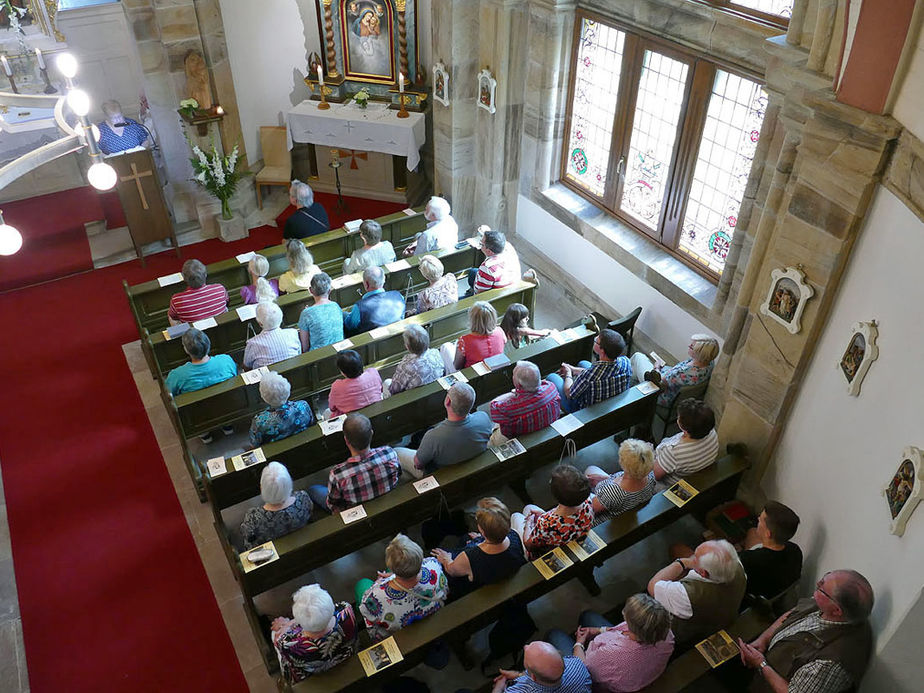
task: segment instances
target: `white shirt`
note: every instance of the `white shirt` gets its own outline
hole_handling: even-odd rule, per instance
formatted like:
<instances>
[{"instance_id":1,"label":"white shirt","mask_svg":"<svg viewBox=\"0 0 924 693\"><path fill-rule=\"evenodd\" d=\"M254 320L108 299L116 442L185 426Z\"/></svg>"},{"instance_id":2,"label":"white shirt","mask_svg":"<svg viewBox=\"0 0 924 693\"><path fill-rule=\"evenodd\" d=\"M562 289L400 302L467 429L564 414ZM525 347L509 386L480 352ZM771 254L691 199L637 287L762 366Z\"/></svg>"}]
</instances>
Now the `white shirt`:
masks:
<instances>
[{"instance_id":1,"label":"white shirt","mask_svg":"<svg viewBox=\"0 0 924 693\"><path fill-rule=\"evenodd\" d=\"M661 580L654 584L654 598L660 603L673 615L681 619L690 619L693 615L692 607L687 590L679 581L667 581ZM715 581L704 577L692 570L687 573L686 578L706 582L715 583Z\"/></svg>"},{"instance_id":2,"label":"white shirt","mask_svg":"<svg viewBox=\"0 0 924 693\"><path fill-rule=\"evenodd\" d=\"M428 223L427 229L418 235L415 255L420 256L441 249L452 249L458 241L458 227L456 221L448 215L442 219Z\"/></svg>"}]
</instances>

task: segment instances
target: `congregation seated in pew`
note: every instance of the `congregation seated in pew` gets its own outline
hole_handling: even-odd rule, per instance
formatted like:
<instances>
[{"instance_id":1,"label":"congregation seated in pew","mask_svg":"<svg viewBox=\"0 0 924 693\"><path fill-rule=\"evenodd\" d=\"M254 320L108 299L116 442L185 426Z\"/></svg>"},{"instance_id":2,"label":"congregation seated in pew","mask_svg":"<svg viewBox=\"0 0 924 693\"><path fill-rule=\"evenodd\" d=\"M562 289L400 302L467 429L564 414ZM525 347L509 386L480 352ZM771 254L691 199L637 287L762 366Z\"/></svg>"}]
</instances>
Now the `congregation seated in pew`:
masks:
<instances>
[{"instance_id":1,"label":"congregation seated in pew","mask_svg":"<svg viewBox=\"0 0 924 693\"><path fill-rule=\"evenodd\" d=\"M397 365L392 378L386 379L383 384L383 396L390 396L417 387L431 383L444 375L444 365L439 352L435 349L430 348L430 339L426 329L416 324L410 324L405 329L403 335L403 341L408 352Z\"/></svg>"},{"instance_id":2,"label":"congregation seated in pew","mask_svg":"<svg viewBox=\"0 0 924 693\"><path fill-rule=\"evenodd\" d=\"M562 362L559 371L548 375L547 379L555 385L561 397L561 408L564 413L570 413L615 396L626 390L629 386L632 372L629 360L625 355L626 345L623 336L611 329L603 329L594 340L593 353L599 359L592 363L588 361L582 361L576 366Z\"/></svg>"},{"instance_id":3,"label":"congregation seated in pew","mask_svg":"<svg viewBox=\"0 0 924 693\"><path fill-rule=\"evenodd\" d=\"M248 262L248 272L251 279L251 284L240 288L240 295L245 305L256 304L265 301L275 301L279 294L279 284L277 279L266 280L270 267L269 262L265 256L256 253Z\"/></svg>"},{"instance_id":4,"label":"congregation seated in pew","mask_svg":"<svg viewBox=\"0 0 924 693\"><path fill-rule=\"evenodd\" d=\"M339 352L336 359L337 367L343 377L334 381L331 386L328 398L328 408L333 417L356 411L383 399L382 391L383 385L381 377L376 368L372 367L365 368L360 354L354 350L349 349Z\"/></svg>"},{"instance_id":5,"label":"congregation seated in pew","mask_svg":"<svg viewBox=\"0 0 924 693\"><path fill-rule=\"evenodd\" d=\"M385 273L381 267L375 266L362 271L364 294L349 310L343 312L343 324L344 334L349 337L397 322L404 318L406 302L400 291L392 290L384 291Z\"/></svg>"},{"instance_id":6,"label":"congregation seated in pew","mask_svg":"<svg viewBox=\"0 0 924 693\"><path fill-rule=\"evenodd\" d=\"M472 292L478 294L492 289L506 287L521 279L521 266L518 255L512 245L507 241L504 233L488 229L483 231L481 248L486 258L476 271L469 273L469 282Z\"/></svg>"},{"instance_id":7,"label":"congregation seated in pew","mask_svg":"<svg viewBox=\"0 0 924 693\"><path fill-rule=\"evenodd\" d=\"M718 455L718 438L715 428L715 415L711 408L701 400L689 398L679 403L677 410L677 422L680 432L661 441L654 452L654 476L661 486L669 487L679 480L714 463Z\"/></svg>"},{"instance_id":8,"label":"congregation seated in pew","mask_svg":"<svg viewBox=\"0 0 924 693\"><path fill-rule=\"evenodd\" d=\"M425 433L417 450L400 447L395 449L403 471L418 479L438 468L453 465L473 458L486 450L493 426L487 414L481 411L471 411L476 397L474 390L468 383L456 382L448 390L444 399L446 419Z\"/></svg>"},{"instance_id":9,"label":"congregation seated in pew","mask_svg":"<svg viewBox=\"0 0 924 693\"><path fill-rule=\"evenodd\" d=\"M543 338L552 332L548 329L539 330L530 328L529 323L529 309L521 303L514 303L509 306L500 322L500 326L506 337L505 353L512 358L520 347L525 346L531 338Z\"/></svg>"},{"instance_id":10,"label":"congregation seated in pew","mask_svg":"<svg viewBox=\"0 0 924 693\"><path fill-rule=\"evenodd\" d=\"M415 310L408 310L408 314L417 314L455 303L459 300L458 281L452 272L445 272L443 263L436 257L432 255L425 255L419 261L418 268L424 278L428 281L428 286L420 290L417 295Z\"/></svg>"},{"instance_id":11,"label":"congregation seated in pew","mask_svg":"<svg viewBox=\"0 0 924 693\"><path fill-rule=\"evenodd\" d=\"M314 485L307 490L314 504L327 512L339 512L387 493L397 485L401 474L401 469L396 452L389 445L371 449L373 433L371 423L365 415L355 413L348 415L343 425L343 435L351 456L347 460L331 468L327 485Z\"/></svg>"},{"instance_id":12,"label":"congregation seated in pew","mask_svg":"<svg viewBox=\"0 0 924 693\"><path fill-rule=\"evenodd\" d=\"M283 239L304 239L328 231L330 227L329 219L325 209L319 202L315 201L313 191L309 185L298 180L293 180L289 189L289 202L297 209L286 221L283 233Z\"/></svg>"},{"instance_id":13,"label":"congregation seated in pew","mask_svg":"<svg viewBox=\"0 0 924 693\"><path fill-rule=\"evenodd\" d=\"M286 242L286 253L289 269L279 277L278 286L281 293L292 293L309 289L313 276L322 271L314 262L313 256L303 242L293 239Z\"/></svg>"},{"instance_id":14,"label":"congregation seated in pew","mask_svg":"<svg viewBox=\"0 0 924 693\"><path fill-rule=\"evenodd\" d=\"M593 683L593 691L603 693L628 693L641 690L659 677L664 671L674 650L674 638L671 628L671 614L656 600L645 592L628 597L622 611L623 621L615 625L600 614L589 610L582 612L578 620L578 627L573 637L555 628L545 638L558 649L563 656L573 655L583 661L589 672Z\"/></svg>"},{"instance_id":15,"label":"congregation seated in pew","mask_svg":"<svg viewBox=\"0 0 924 693\"><path fill-rule=\"evenodd\" d=\"M292 606L293 618L279 617L272 622L272 641L278 657L283 678L290 683L297 683L314 674L326 671L355 655L358 635L358 623L352 607L348 602L334 603L330 595L317 584L301 587L294 593Z\"/></svg>"},{"instance_id":16,"label":"congregation seated in pew","mask_svg":"<svg viewBox=\"0 0 924 693\"><path fill-rule=\"evenodd\" d=\"M714 337L704 334L693 334L688 349L688 358L670 367L664 365L657 369L648 356L641 352L636 352L631 358L633 377L633 384L646 380L657 384L661 391L658 401L659 406L670 407L681 388L697 384L709 380L714 366L714 359L718 356L719 350L718 342Z\"/></svg>"},{"instance_id":17,"label":"congregation seated in pew","mask_svg":"<svg viewBox=\"0 0 924 693\"><path fill-rule=\"evenodd\" d=\"M243 358L243 366L248 369L258 369L301 354L301 344L297 330L293 328L282 328L283 314L281 309L275 302L260 302L256 308L256 322L261 326L261 332L249 338L246 343Z\"/></svg>"},{"instance_id":18,"label":"congregation seated in pew","mask_svg":"<svg viewBox=\"0 0 924 693\"><path fill-rule=\"evenodd\" d=\"M405 248L403 256L415 255L420 256L440 250L448 250L454 247L458 240L458 225L451 215L451 208L449 202L442 197L432 196L425 207L424 216L428 222L427 227L423 232L419 233L414 241Z\"/></svg>"},{"instance_id":19,"label":"congregation seated in pew","mask_svg":"<svg viewBox=\"0 0 924 693\"><path fill-rule=\"evenodd\" d=\"M371 267L378 267L396 261L395 251L390 241L382 241L382 228L380 223L372 219L362 221L359 232L363 245L352 253L350 257L343 262L343 274L349 274L356 273Z\"/></svg>"},{"instance_id":20,"label":"congregation seated in pew","mask_svg":"<svg viewBox=\"0 0 924 693\"><path fill-rule=\"evenodd\" d=\"M583 541L594 522L594 509L590 497L590 484L588 478L573 465L561 464L553 470L550 480L550 490L558 505L547 511L533 504L526 505L521 513L512 513L511 525L521 538L529 559L534 560L556 547L572 541Z\"/></svg>"},{"instance_id":21,"label":"congregation seated in pew","mask_svg":"<svg viewBox=\"0 0 924 693\"><path fill-rule=\"evenodd\" d=\"M619 461L620 471L610 475L596 465L591 465L584 471L593 488L592 503L595 515L595 524L646 504L656 493L656 483L652 473L654 462L654 452L651 443L635 439L627 439L619 445Z\"/></svg>"},{"instance_id":22,"label":"congregation seated in pew","mask_svg":"<svg viewBox=\"0 0 924 693\"><path fill-rule=\"evenodd\" d=\"M560 396L554 384L541 378L539 367L528 361L519 361L513 369L512 376L514 390L494 398L489 407L491 420L498 425L490 440L490 445L499 445L512 438L539 430L550 425L560 417Z\"/></svg>"},{"instance_id":23,"label":"congregation seated in pew","mask_svg":"<svg viewBox=\"0 0 924 693\"><path fill-rule=\"evenodd\" d=\"M501 693L505 691L512 693L591 693L592 679L587 667L581 659L573 655L564 656L550 643L542 641L532 641L523 648L523 671L506 670L502 669L494 681L492 693Z\"/></svg>"},{"instance_id":24,"label":"congregation seated in pew","mask_svg":"<svg viewBox=\"0 0 924 693\"><path fill-rule=\"evenodd\" d=\"M227 311L229 298L226 288L220 284L207 284L207 271L205 265L195 258L185 261L180 272L187 286L187 289L171 296L167 315L171 325L194 322L219 315Z\"/></svg>"},{"instance_id":25,"label":"congregation seated in pew","mask_svg":"<svg viewBox=\"0 0 924 693\"><path fill-rule=\"evenodd\" d=\"M312 277L309 288L313 301L302 310L298 323L299 334L303 353L336 343L344 339L342 309L337 303L330 300L331 280L330 276L324 272L319 272Z\"/></svg>"},{"instance_id":26,"label":"congregation seated in pew","mask_svg":"<svg viewBox=\"0 0 924 693\"><path fill-rule=\"evenodd\" d=\"M262 471L260 481L260 495L264 505L249 509L245 515L240 528L244 548L249 549L288 534L304 526L311 520L312 502L306 491L302 490L293 493L293 484L292 479L286 467L278 462L272 461Z\"/></svg>"},{"instance_id":27,"label":"congregation seated in pew","mask_svg":"<svg viewBox=\"0 0 924 693\"><path fill-rule=\"evenodd\" d=\"M503 331L499 326L497 313L493 305L484 301L477 301L469 309L468 314L471 332L460 337L455 345L448 342L443 345L440 350L447 368L447 372L452 372L469 367L490 357L503 353L506 338Z\"/></svg>"},{"instance_id":28,"label":"congregation seated in pew","mask_svg":"<svg viewBox=\"0 0 924 693\"><path fill-rule=\"evenodd\" d=\"M267 410L257 413L253 418L249 433L251 445L256 447L292 436L304 430L315 423L315 415L307 401L301 400L289 401L291 386L287 379L273 370L261 377L259 388L261 397L268 406Z\"/></svg>"},{"instance_id":29,"label":"congregation seated in pew","mask_svg":"<svg viewBox=\"0 0 924 693\"><path fill-rule=\"evenodd\" d=\"M436 612L445 604L448 594L448 581L438 561L430 556L425 557L420 546L403 534L399 534L388 544L385 553L387 571L379 572L376 580L365 578L356 583L356 602L365 621L367 631L374 642L382 640L395 632Z\"/></svg>"},{"instance_id":30,"label":"congregation seated in pew","mask_svg":"<svg viewBox=\"0 0 924 693\"><path fill-rule=\"evenodd\" d=\"M171 370L166 377L165 386L170 393L175 396L183 393L197 391L235 377L239 371L237 365L229 355L223 354L209 356L211 343L206 333L191 326L181 337L181 345L191 361Z\"/></svg>"}]
</instances>

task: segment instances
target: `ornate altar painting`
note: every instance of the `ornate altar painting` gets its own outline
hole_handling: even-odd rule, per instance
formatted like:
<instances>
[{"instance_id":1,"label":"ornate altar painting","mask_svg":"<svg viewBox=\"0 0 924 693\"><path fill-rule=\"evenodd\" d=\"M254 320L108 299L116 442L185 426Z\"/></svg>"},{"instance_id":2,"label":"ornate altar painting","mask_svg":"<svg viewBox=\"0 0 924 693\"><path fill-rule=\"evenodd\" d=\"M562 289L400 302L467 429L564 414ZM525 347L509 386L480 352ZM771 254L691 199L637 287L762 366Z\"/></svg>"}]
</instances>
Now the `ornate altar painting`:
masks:
<instances>
[{"instance_id":1,"label":"ornate altar painting","mask_svg":"<svg viewBox=\"0 0 924 693\"><path fill-rule=\"evenodd\" d=\"M901 462L891 481L885 486L882 493L886 500L891 518L890 530L892 534L902 536L907 522L921 499L922 481L921 473L922 467L922 451L916 447L910 446L904 449Z\"/></svg>"},{"instance_id":2,"label":"ornate altar painting","mask_svg":"<svg viewBox=\"0 0 924 693\"><path fill-rule=\"evenodd\" d=\"M349 79L387 83L391 83L397 80L394 51L394 29L395 25L392 6L390 0L340 0L340 20L345 76Z\"/></svg>"},{"instance_id":3,"label":"ornate altar painting","mask_svg":"<svg viewBox=\"0 0 924 693\"><path fill-rule=\"evenodd\" d=\"M479 72L477 77L478 81L478 106L486 110L493 115L496 111L495 99L497 82L489 70L486 68Z\"/></svg>"},{"instance_id":4,"label":"ornate altar painting","mask_svg":"<svg viewBox=\"0 0 924 693\"><path fill-rule=\"evenodd\" d=\"M872 362L878 358L878 347L876 343L878 332L875 321L855 323L851 330L851 337L843 354L838 362L837 367L846 379L848 393L853 396L859 395L861 384Z\"/></svg>"},{"instance_id":5,"label":"ornate altar painting","mask_svg":"<svg viewBox=\"0 0 924 693\"><path fill-rule=\"evenodd\" d=\"M785 270L775 269L771 272L771 284L765 301L760 308L761 313L773 319L785 327L790 333L795 334L801 330L801 317L807 301L814 293L812 287L805 282L804 276L800 269L791 267Z\"/></svg>"}]
</instances>

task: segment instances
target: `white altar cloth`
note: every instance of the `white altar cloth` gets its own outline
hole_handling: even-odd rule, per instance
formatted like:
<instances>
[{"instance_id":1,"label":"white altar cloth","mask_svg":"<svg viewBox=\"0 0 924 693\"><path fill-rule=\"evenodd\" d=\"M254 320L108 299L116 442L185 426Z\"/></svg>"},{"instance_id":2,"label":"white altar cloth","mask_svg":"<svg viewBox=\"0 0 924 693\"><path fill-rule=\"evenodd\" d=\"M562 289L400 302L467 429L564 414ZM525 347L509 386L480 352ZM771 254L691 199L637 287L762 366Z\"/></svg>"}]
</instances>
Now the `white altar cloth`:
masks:
<instances>
[{"instance_id":1,"label":"white altar cloth","mask_svg":"<svg viewBox=\"0 0 924 693\"><path fill-rule=\"evenodd\" d=\"M388 109L386 104L370 102L366 110L361 109L353 103L341 104L332 103L329 110L318 110L318 101L305 100L288 112L286 117L288 148L292 148L295 142L363 151L370 151L407 157L407 169L413 171L420 162L419 148L426 142L425 114L412 111L406 119L397 119L397 111Z\"/></svg>"}]
</instances>

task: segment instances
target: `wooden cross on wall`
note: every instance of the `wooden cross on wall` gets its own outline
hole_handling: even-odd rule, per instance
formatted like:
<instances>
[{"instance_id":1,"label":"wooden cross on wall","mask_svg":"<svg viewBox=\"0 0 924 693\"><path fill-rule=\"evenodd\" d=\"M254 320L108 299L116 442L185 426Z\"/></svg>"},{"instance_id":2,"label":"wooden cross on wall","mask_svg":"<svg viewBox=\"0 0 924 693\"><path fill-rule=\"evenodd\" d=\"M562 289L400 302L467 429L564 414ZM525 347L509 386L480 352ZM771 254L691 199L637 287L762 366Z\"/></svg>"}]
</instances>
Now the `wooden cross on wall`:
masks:
<instances>
[{"instance_id":1,"label":"wooden cross on wall","mask_svg":"<svg viewBox=\"0 0 924 693\"><path fill-rule=\"evenodd\" d=\"M152 170L140 173L138 171L136 163L131 162L132 175L121 177L121 181L126 182L131 180L135 181L142 205L144 210L149 210L149 206L145 194L143 190L142 183L140 179L144 177L153 176Z\"/></svg>"},{"instance_id":2,"label":"wooden cross on wall","mask_svg":"<svg viewBox=\"0 0 924 693\"><path fill-rule=\"evenodd\" d=\"M359 169L356 159L368 160L368 152L358 152L355 150L344 150L342 149L338 151L341 158L351 157L350 169Z\"/></svg>"}]
</instances>

